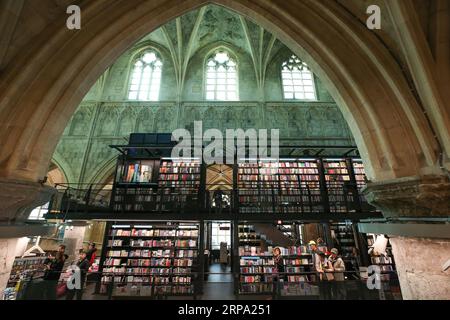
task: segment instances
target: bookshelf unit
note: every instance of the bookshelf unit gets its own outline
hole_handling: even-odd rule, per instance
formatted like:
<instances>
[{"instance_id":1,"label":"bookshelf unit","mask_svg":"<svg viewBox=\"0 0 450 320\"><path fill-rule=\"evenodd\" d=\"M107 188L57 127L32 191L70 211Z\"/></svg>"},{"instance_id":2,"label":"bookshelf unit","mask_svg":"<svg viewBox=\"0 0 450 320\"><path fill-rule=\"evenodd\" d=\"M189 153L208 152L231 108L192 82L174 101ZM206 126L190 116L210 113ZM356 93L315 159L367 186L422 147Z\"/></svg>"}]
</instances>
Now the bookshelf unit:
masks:
<instances>
[{"instance_id":1,"label":"bookshelf unit","mask_svg":"<svg viewBox=\"0 0 450 320\"><path fill-rule=\"evenodd\" d=\"M332 222L330 225L330 229L334 232L335 236L336 246L346 266L348 271L351 264L353 252L357 249L357 246L353 229L351 222L347 222Z\"/></svg>"},{"instance_id":2,"label":"bookshelf unit","mask_svg":"<svg viewBox=\"0 0 450 320\"><path fill-rule=\"evenodd\" d=\"M113 208L114 211L136 212L166 212L180 209L188 205L196 204L198 199L198 195L201 182L201 166L199 162L194 160L180 161L176 161L161 159L146 160L138 159L130 159L126 158L119 159L116 176L116 182L114 187Z\"/></svg>"},{"instance_id":3,"label":"bookshelf unit","mask_svg":"<svg viewBox=\"0 0 450 320\"><path fill-rule=\"evenodd\" d=\"M239 294L246 295L258 294L269 295L273 293L274 275L276 271L273 255L268 252L257 253L252 255L240 250L239 252L240 258L239 262L240 270L240 275ZM306 273L311 271L313 267L313 257L309 250L306 246L300 246L296 247L281 248L285 271L283 288L287 291L300 282L309 282L309 277Z\"/></svg>"},{"instance_id":4,"label":"bookshelf unit","mask_svg":"<svg viewBox=\"0 0 450 320\"><path fill-rule=\"evenodd\" d=\"M238 163L238 180L239 212L244 213L280 213L313 212L323 211L318 162L314 159L285 159L278 162Z\"/></svg>"},{"instance_id":5,"label":"bookshelf unit","mask_svg":"<svg viewBox=\"0 0 450 320\"><path fill-rule=\"evenodd\" d=\"M381 255L377 256L371 254L370 261L372 265L378 265L381 270L381 280L386 281L390 281L390 274L396 270L394 258L392 252L392 248L389 241L386 250L386 256ZM367 234L367 240L368 246L372 246L375 242L377 235L373 234Z\"/></svg>"},{"instance_id":6,"label":"bookshelf unit","mask_svg":"<svg viewBox=\"0 0 450 320\"><path fill-rule=\"evenodd\" d=\"M45 262L48 258L45 256L33 256L31 257L15 258L8 281L7 285L8 291L8 300L14 300L19 299L22 294L24 288L29 284L29 280L43 277L45 273Z\"/></svg>"},{"instance_id":7,"label":"bookshelf unit","mask_svg":"<svg viewBox=\"0 0 450 320\"><path fill-rule=\"evenodd\" d=\"M247 254L247 255L256 254L261 254L263 247L263 240L259 234L258 235L253 226L240 224L238 228L239 228L239 251L242 255Z\"/></svg>"},{"instance_id":8,"label":"bookshelf unit","mask_svg":"<svg viewBox=\"0 0 450 320\"><path fill-rule=\"evenodd\" d=\"M111 226L106 237L105 252L101 265L103 276L101 280L101 292L106 293L112 284L112 295L116 297L125 296L141 296L146 297L162 295L170 296L194 294L194 280L193 272L197 271L198 265L199 229L198 223L185 223L171 222L165 223L148 221L143 224L122 222Z\"/></svg>"},{"instance_id":9,"label":"bookshelf unit","mask_svg":"<svg viewBox=\"0 0 450 320\"><path fill-rule=\"evenodd\" d=\"M336 213L344 213L349 211L354 203L354 197L355 193L353 193L351 185L351 175L346 159L323 159L323 165L324 175L328 197L328 202L330 206L330 211Z\"/></svg>"},{"instance_id":10,"label":"bookshelf unit","mask_svg":"<svg viewBox=\"0 0 450 320\"><path fill-rule=\"evenodd\" d=\"M190 161L180 161L162 160L159 170L158 181L158 188L161 194L159 200L161 206L160 211L166 211L171 210L174 203L184 204L197 202L201 180L201 166L199 161L192 160Z\"/></svg>"}]
</instances>

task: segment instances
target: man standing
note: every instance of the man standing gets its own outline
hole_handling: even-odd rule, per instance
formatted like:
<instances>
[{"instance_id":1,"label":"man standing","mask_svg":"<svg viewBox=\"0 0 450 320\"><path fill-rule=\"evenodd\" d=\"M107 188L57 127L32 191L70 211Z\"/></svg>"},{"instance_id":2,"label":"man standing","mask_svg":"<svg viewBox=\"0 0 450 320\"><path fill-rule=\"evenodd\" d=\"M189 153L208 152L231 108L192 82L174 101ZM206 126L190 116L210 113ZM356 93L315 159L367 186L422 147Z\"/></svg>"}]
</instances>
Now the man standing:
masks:
<instances>
[{"instance_id":1,"label":"man standing","mask_svg":"<svg viewBox=\"0 0 450 320\"><path fill-rule=\"evenodd\" d=\"M332 290L333 298L341 300L345 300L346 299L345 278L344 272L346 270L344 261L339 255L338 249L333 248L329 257L329 261L330 261L333 267L334 271L334 280L332 286Z\"/></svg>"},{"instance_id":2,"label":"man standing","mask_svg":"<svg viewBox=\"0 0 450 320\"><path fill-rule=\"evenodd\" d=\"M319 252L317 245L315 241L311 240L308 244L310 251L312 255L312 259L313 267L311 271L314 272L320 268L320 259ZM309 280L314 282L319 280L317 277L317 275L311 275Z\"/></svg>"},{"instance_id":3,"label":"man standing","mask_svg":"<svg viewBox=\"0 0 450 320\"><path fill-rule=\"evenodd\" d=\"M75 265L79 268L75 270L77 271L75 272L80 272L79 277L80 282L75 281L74 285L76 287L72 289L68 289L67 295L66 296L66 300L72 300L76 294L77 301L78 300L82 300L82 297L86 279L86 277L90 264L86 257L86 252L84 251L80 251L79 258ZM78 278L76 276L75 280Z\"/></svg>"}]
</instances>

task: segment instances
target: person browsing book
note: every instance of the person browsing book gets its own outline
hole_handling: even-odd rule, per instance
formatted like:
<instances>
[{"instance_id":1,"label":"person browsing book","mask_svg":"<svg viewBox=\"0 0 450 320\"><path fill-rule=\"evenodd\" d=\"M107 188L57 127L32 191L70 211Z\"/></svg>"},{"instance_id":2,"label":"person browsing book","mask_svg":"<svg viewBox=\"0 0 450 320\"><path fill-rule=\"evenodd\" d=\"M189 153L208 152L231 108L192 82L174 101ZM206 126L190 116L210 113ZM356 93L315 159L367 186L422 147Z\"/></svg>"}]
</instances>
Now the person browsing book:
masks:
<instances>
[{"instance_id":1,"label":"person browsing book","mask_svg":"<svg viewBox=\"0 0 450 320\"><path fill-rule=\"evenodd\" d=\"M339 249L333 248L330 255L329 260L333 267L334 271L334 280L331 284L331 290L333 298L340 300L345 300L347 296L345 284L344 282L345 278L344 273L346 270L345 264L343 260L339 255Z\"/></svg>"},{"instance_id":2,"label":"person browsing book","mask_svg":"<svg viewBox=\"0 0 450 320\"><path fill-rule=\"evenodd\" d=\"M285 268L283 259L281 253L281 249L277 247L273 249L273 253L275 269L278 274L283 273L285 272ZM284 277L284 275L283 275L279 278L283 279Z\"/></svg>"},{"instance_id":3,"label":"person browsing book","mask_svg":"<svg viewBox=\"0 0 450 320\"><path fill-rule=\"evenodd\" d=\"M95 243L91 242L92 243L89 243L88 249L86 253L86 258L89 262L91 266L94 262L96 257L96 252L97 250L95 246Z\"/></svg>"},{"instance_id":4,"label":"person browsing book","mask_svg":"<svg viewBox=\"0 0 450 320\"><path fill-rule=\"evenodd\" d=\"M319 277L321 281L327 281L334 280L333 273L334 270L332 265L330 261L326 258L326 256L324 252L318 252L319 260L317 265L316 270L319 274Z\"/></svg>"},{"instance_id":5,"label":"person browsing book","mask_svg":"<svg viewBox=\"0 0 450 320\"><path fill-rule=\"evenodd\" d=\"M331 250L331 254L328 259L332 265L332 266L334 270L334 275L335 281L343 281L345 280L344 273L346 271L345 264L343 260L338 254L338 249L334 248L332 249Z\"/></svg>"},{"instance_id":6,"label":"person browsing book","mask_svg":"<svg viewBox=\"0 0 450 320\"><path fill-rule=\"evenodd\" d=\"M58 282L60 278L64 265L65 261L65 245L60 245L57 252L55 256L51 256L47 259L45 263L46 265L46 269L43 277L44 283L44 289L43 293L46 300L56 300L57 296L57 290Z\"/></svg>"}]
</instances>

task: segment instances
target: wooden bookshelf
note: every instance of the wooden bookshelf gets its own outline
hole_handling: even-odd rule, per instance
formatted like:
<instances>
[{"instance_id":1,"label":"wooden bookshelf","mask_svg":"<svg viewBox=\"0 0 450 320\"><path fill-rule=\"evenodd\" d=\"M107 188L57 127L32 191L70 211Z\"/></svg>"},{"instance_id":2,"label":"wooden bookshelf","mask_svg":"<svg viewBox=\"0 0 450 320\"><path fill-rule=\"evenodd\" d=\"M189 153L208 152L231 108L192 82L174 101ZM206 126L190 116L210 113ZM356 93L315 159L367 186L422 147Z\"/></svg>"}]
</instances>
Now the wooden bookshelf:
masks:
<instances>
[{"instance_id":1,"label":"wooden bookshelf","mask_svg":"<svg viewBox=\"0 0 450 320\"><path fill-rule=\"evenodd\" d=\"M353 231L352 223L343 221L345 222L334 222L330 224L330 229L335 233L335 239L336 243L334 245L338 250L346 266L346 270L350 270L351 262L352 261L354 252L356 252L357 246L355 238L354 229Z\"/></svg>"},{"instance_id":2,"label":"wooden bookshelf","mask_svg":"<svg viewBox=\"0 0 450 320\"><path fill-rule=\"evenodd\" d=\"M276 271L273 256L266 252L253 255L249 255L244 252L240 251L240 275L239 294L266 294L268 295L273 293L274 274ZM310 272L313 267L313 257L309 250L306 246L301 246L297 247L281 248L285 271L283 278L285 279L285 285L309 281L308 276L304 273Z\"/></svg>"},{"instance_id":3,"label":"wooden bookshelf","mask_svg":"<svg viewBox=\"0 0 450 320\"><path fill-rule=\"evenodd\" d=\"M102 286L101 292L106 292L108 286L114 281L113 296L116 292L120 296L126 296L127 292L131 295L136 295L132 287L139 285L139 295L152 295L156 294L171 295L192 295L194 291L192 272L196 271L198 263L199 231L199 224L189 224L173 223L167 224L146 222L146 225L140 224L132 224L112 225L107 236L107 243L105 257L101 264L103 275L101 280Z\"/></svg>"},{"instance_id":4,"label":"wooden bookshelf","mask_svg":"<svg viewBox=\"0 0 450 320\"><path fill-rule=\"evenodd\" d=\"M284 213L307 212L314 212L323 211L320 187L319 169L316 160L299 160L293 159L274 162L242 163L238 165L238 178L239 208L241 213Z\"/></svg>"},{"instance_id":5,"label":"wooden bookshelf","mask_svg":"<svg viewBox=\"0 0 450 320\"><path fill-rule=\"evenodd\" d=\"M201 167L199 161L175 161L163 160L159 168L158 183L158 187L160 194L158 201L160 205L160 211L169 211L173 209L174 202L178 204L197 203L201 179Z\"/></svg>"},{"instance_id":6,"label":"wooden bookshelf","mask_svg":"<svg viewBox=\"0 0 450 320\"><path fill-rule=\"evenodd\" d=\"M376 255L372 254L370 258L371 265L378 265L382 271L381 280L385 281L389 281L391 277L392 272L396 270L394 258L392 252L392 248L389 242L386 248L386 256L382 255ZM375 242L377 235L373 234L367 234L367 242L369 247L373 245Z\"/></svg>"},{"instance_id":7,"label":"wooden bookshelf","mask_svg":"<svg viewBox=\"0 0 450 320\"><path fill-rule=\"evenodd\" d=\"M328 197L328 202L330 206L330 211L336 213L344 213L348 212L354 203L354 193L352 193L351 182L351 175L347 163L345 159L324 159L323 162L324 175Z\"/></svg>"}]
</instances>

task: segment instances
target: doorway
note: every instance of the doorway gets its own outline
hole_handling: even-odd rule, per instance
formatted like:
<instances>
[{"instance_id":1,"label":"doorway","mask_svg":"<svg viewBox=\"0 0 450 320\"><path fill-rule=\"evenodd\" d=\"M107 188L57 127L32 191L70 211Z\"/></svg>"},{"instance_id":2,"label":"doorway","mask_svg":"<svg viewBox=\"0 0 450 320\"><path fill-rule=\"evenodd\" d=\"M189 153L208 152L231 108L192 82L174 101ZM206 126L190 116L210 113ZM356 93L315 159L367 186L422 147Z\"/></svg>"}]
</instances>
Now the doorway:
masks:
<instances>
[{"instance_id":1,"label":"doorway","mask_svg":"<svg viewBox=\"0 0 450 320\"><path fill-rule=\"evenodd\" d=\"M234 299L234 286L232 268L233 254L232 221L205 221L206 238L205 245L207 255L205 261L205 271L204 296L208 299L217 299L230 300Z\"/></svg>"}]
</instances>

